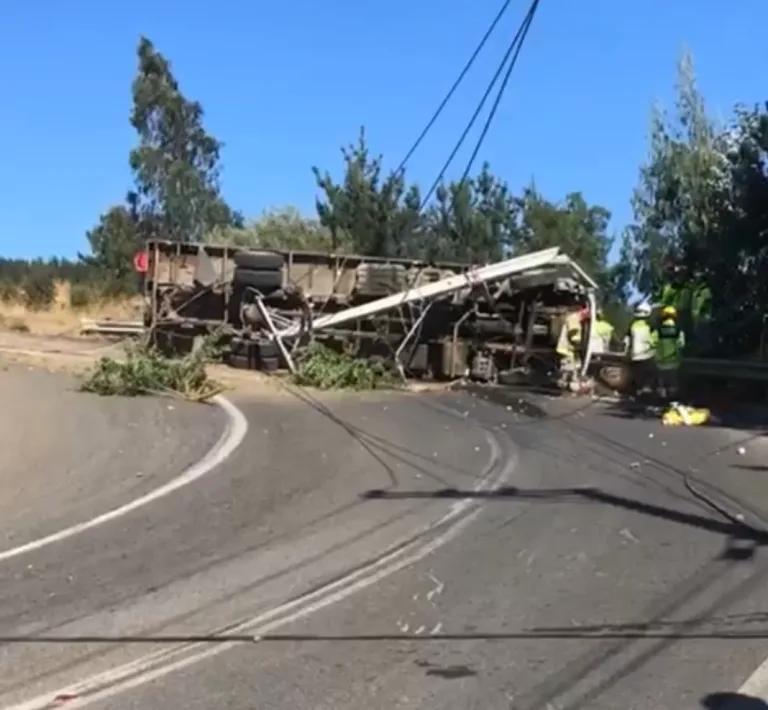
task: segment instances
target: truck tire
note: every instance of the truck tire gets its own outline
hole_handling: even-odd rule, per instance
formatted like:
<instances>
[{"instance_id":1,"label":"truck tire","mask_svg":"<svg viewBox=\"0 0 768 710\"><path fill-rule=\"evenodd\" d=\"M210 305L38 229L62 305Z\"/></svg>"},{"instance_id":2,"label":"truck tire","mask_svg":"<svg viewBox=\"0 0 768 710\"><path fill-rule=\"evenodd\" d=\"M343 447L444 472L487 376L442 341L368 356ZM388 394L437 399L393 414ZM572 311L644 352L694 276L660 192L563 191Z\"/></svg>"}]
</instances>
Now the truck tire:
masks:
<instances>
[{"instance_id":1,"label":"truck tire","mask_svg":"<svg viewBox=\"0 0 768 710\"><path fill-rule=\"evenodd\" d=\"M230 351L227 358L227 364L232 367L238 369L273 371L279 369L280 363L280 354L278 346L272 342L259 342L248 339L238 338L233 338L230 343Z\"/></svg>"},{"instance_id":2,"label":"truck tire","mask_svg":"<svg viewBox=\"0 0 768 710\"><path fill-rule=\"evenodd\" d=\"M274 357L262 358L258 359L250 357L247 355L230 355L227 361L228 366L234 369L249 370L268 372L273 372L280 369L280 362L278 358Z\"/></svg>"},{"instance_id":3,"label":"truck tire","mask_svg":"<svg viewBox=\"0 0 768 710\"><path fill-rule=\"evenodd\" d=\"M256 360L247 354L231 354L227 357L226 364L233 369L250 370L254 370L258 369Z\"/></svg>"},{"instance_id":4,"label":"truck tire","mask_svg":"<svg viewBox=\"0 0 768 710\"><path fill-rule=\"evenodd\" d=\"M279 359L280 355L279 348L276 343L272 342L264 342L259 345L259 356L261 359L270 358Z\"/></svg>"},{"instance_id":5,"label":"truck tire","mask_svg":"<svg viewBox=\"0 0 768 710\"><path fill-rule=\"evenodd\" d=\"M276 357L267 357L260 360L259 366L259 370L265 372L273 372L279 370L280 366L280 360Z\"/></svg>"},{"instance_id":6,"label":"truck tire","mask_svg":"<svg viewBox=\"0 0 768 710\"><path fill-rule=\"evenodd\" d=\"M284 263L283 257L280 253L268 251L241 251L234 254L233 261L237 267L252 270L281 270Z\"/></svg>"},{"instance_id":7,"label":"truck tire","mask_svg":"<svg viewBox=\"0 0 768 710\"><path fill-rule=\"evenodd\" d=\"M270 293L280 289L282 286L282 271L278 270L236 268L233 278L234 286L249 286L258 290L263 293Z\"/></svg>"}]
</instances>

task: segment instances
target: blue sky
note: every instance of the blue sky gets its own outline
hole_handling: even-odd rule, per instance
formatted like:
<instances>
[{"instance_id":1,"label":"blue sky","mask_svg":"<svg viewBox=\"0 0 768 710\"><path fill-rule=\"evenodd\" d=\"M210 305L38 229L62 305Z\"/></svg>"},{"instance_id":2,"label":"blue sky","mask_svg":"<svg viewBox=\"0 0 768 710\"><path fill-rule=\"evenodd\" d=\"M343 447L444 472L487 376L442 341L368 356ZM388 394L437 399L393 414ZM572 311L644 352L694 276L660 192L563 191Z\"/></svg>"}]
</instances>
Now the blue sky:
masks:
<instances>
[{"instance_id":1,"label":"blue sky","mask_svg":"<svg viewBox=\"0 0 768 710\"><path fill-rule=\"evenodd\" d=\"M223 190L231 204L253 217L269 207L291 204L311 213L315 194L311 165L340 173L340 145L353 140L364 123L371 147L396 166L439 103L500 6L500 0L389 0L385 3L345 0L268 2L239 0L135 0L129 3L86 0L1 0L0 91L0 117L0 255L7 257L72 256L86 248L85 232L110 205L120 201L132 182L126 159L135 137L128 123L137 36L145 33L170 60L184 92L205 106L209 131L225 142ZM763 73L768 57L763 28L768 24L768 2L757 0L543 0L500 111L481 155L516 190L533 179L552 200L581 189L589 200L611 208L617 231L630 219L629 197L645 152L649 113L653 99L672 105L675 61L685 45L694 53L701 86L715 115L727 116L733 103L768 99ZM411 164L409 175L425 185L432 181L472 111L528 4L520 0ZM460 173L465 163L460 155L452 174Z\"/></svg>"}]
</instances>

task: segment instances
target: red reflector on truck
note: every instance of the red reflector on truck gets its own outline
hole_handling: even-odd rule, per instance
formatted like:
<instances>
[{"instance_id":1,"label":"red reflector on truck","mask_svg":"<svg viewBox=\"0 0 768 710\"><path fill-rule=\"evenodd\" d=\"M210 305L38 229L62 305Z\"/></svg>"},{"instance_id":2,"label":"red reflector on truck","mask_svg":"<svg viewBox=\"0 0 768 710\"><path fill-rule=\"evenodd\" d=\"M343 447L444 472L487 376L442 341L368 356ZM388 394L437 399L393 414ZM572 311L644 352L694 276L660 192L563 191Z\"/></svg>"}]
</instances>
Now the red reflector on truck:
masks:
<instances>
[{"instance_id":1,"label":"red reflector on truck","mask_svg":"<svg viewBox=\"0 0 768 710\"><path fill-rule=\"evenodd\" d=\"M146 251L139 251L134 255L133 262L135 270L139 273L146 273L148 270L148 255Z\"/></svg>"}]
</instances>

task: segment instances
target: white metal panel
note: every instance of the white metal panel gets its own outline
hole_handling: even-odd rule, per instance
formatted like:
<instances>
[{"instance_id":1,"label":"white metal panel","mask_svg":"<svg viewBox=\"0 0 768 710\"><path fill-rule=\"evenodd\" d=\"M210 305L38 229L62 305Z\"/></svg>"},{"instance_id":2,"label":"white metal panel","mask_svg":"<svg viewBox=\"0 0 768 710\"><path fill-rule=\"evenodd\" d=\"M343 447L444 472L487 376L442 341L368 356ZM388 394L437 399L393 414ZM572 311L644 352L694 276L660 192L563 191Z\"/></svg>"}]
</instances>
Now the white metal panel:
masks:
<instances>
[{"instance_id":1,"label":"white metal panel","mask_svg":"<svg viewBox=\"0 0 768 710\"><path fill-rule=\"evenodd\" d=\"M318 330L336 326L362 318L368 317L408 303L442 296L483 283L504 279L526 270L538 268L550 263L559 256L560 250L556 247L524 255L478 268L388 296L335 313L320 317L313 321L313 329ZM294 337L300 333L300 326L292 326L278 332L279 337Z\"/></svg>"}]
</instances>

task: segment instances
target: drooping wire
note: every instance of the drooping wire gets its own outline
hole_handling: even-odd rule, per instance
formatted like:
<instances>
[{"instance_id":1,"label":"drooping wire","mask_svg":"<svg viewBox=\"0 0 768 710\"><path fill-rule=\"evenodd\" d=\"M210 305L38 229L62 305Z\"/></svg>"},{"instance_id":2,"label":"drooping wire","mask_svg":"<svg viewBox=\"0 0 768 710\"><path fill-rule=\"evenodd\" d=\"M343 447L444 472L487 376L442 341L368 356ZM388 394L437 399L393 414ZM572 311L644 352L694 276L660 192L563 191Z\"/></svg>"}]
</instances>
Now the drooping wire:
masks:
<instances>
[{"instance_id":1,"label":"drooping wire","mask_svg":"<svg viewBox=\"0 0 768 710\"><path fill-rule=\"evenodd\" d=\"M531 5L507 50L498 68L468 123L428 191L422 199L421 209L424 209L441 182L483 109L500 76L504 73L503 79L489 114L458 184L460 189L466 180L470 172L488 133L518 59L538 7L540 0L533 0Z\"/></svg>"},{"instance_id":2,"label":"drooping wire","mask_svg":"<svg viewBox=\"0 0 768 710\"><path fill-rule=\"evenodd\" d=\"M459 186L463 186L486 137L504 93L539 5L540 0L533 0L525 16L506 51L498 67L468 124L465 128L429 190L420 202L419 209L415 214L421 214L427 205L432 196L444 178L445 174L450 166L480 114L503 72L504 77L498 93L494 101L491 112L487 118L480 137L476 143L470 159L463 173ZM452 205L459 190L452 194ZM403 302L407 299L407 289L403 294Z\"/></svg>"},{"instance_id":3,"label":"drooping wire","mask_svg":"<svg viewBox=\"0 0 768 710\"><path fill-rule=\"evenodd\" d=\"M479 138L475 145L470 160L464 170L459 186L463 186L486 137L504 93L541 0L533 0L528 10L516 32L499 65L470 120L428 191L421 200L417 214L421 214L427 205L432 196L444 178L447 171L477 120L499 79L506 68L500 89L494 101L491 112L486 120Z\"/></svg>"},{"instance_id":4,"label":"drooping wire","mask_svg":"<svg viewBox=\"0 0 768 710\"><path fill-rule=\"evenodd\" d=\"M400 175L409 161L433 126L464 79L510 6L512 0L505 0L502 6L457 78L421 133L408 151L396 170L394 175Z\"/></svg>"}]
</instances>

